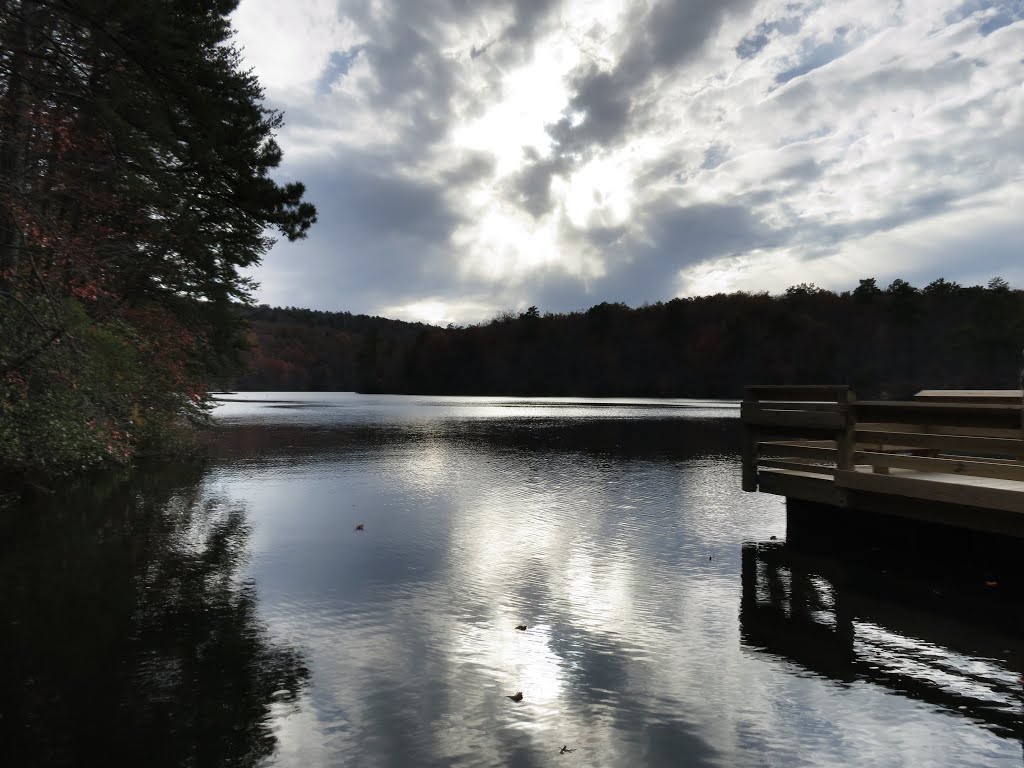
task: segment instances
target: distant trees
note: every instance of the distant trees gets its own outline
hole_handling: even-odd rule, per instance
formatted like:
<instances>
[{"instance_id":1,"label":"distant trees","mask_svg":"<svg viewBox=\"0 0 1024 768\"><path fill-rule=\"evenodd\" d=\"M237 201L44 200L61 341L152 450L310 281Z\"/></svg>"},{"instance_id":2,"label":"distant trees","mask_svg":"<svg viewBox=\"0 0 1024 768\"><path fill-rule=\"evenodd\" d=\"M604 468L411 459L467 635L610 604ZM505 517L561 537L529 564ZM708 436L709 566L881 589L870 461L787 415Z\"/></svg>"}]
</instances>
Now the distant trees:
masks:
<instances>
[{"instance_id":1,"label":"distant trees","mask_svg":"<svg viewBox=\"0 0 1024 768\"><path fill-rule=\"evenodd\" d=\"M965 287L939 278L921 290L898 278L883 290L869 277L841 295L809 284L794 285L779 296L743 293L688 298L634 308L618 303L603 303L581 312L542 315L536 306L519 313L505 312L483 325L444 329L357 316L264 308L249 311L254 333L250 372L236 382L240 387L279 389L321 387L328 389L443 394L737 396L747 383L850 382L864 396L907 397L923 387L1015 387L1020 347L1024 345L1024 294L997 278L984 287Z\"/></svg>"},{"instance_id":2,"label":"distant trees","mask_svg":"<svg viewBox=\"0 0 1024 768\"><path fill-rule=\"evenodd\" d=\"M0 0L0 471L51 473L107 461L125 461L147 445L168 444L181 421L203 417L207 376L225 373L238 359L240 326L232 302L247 300L251 286L240 270L257 263L268 247L267 227L291 239L303 237L316 216L299 183L279 185L268 175L282 160L273 136L282 118L262 106L262 92L255 77L242 69L228 20L237 0Z\"/></svg>"},{"instance_id":3,"label":"distant trees","mask_svg":"<svg viewBox=\"0 0 1024 768\"><path fill-rule=\"evenodd\" d=\"M875 278L867 278L860 280L857 288L853 290L853 295L856 300L862 303L869 303L882 294L882 290L878 287Z\"/></svg>"}]
</instances>

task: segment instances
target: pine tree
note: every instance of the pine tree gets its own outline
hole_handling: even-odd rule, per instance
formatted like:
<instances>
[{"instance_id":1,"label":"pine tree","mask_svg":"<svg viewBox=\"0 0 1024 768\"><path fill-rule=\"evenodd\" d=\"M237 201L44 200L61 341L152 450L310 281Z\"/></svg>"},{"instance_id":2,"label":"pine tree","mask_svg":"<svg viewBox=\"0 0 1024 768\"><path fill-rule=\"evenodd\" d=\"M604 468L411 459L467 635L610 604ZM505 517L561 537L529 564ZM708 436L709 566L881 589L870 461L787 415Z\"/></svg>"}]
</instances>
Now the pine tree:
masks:
<instances>
[{"instance_id":1,"label":"pine tree","mask_svg":"<svg viewBox=\"0 0 1024 768\"><path fill-rule=\"evenodd\" d=\"M0 468L54 467L116 458L126 461L148 436L163 435L182 412L198 419L204 411L204 377L222 372L239 348L238 324L229 305L249 298L252 285L241 271L258 263L273 241L265 235L269 227L291 240L303 237L317 216L300 183L278 184L269 175L283 159L274 138L283 116L262 106L263 93L255 76L244 69L228 22L237 0L0 0Z\"/></svg>"}]
</instances>

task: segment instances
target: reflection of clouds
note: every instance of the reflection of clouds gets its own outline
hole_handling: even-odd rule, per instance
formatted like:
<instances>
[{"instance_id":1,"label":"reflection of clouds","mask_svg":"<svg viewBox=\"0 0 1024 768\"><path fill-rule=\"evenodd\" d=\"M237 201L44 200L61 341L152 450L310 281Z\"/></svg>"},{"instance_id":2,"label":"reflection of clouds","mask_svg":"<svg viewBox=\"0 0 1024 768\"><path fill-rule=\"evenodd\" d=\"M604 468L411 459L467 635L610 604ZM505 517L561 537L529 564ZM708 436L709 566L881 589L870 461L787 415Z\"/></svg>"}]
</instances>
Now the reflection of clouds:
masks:
<instances>
[{"instance_id":1,"label":"reflection of clouds","mask_svg":"<svg viewBox=\"0 0 1024 768\"><path fill-rule=\"evenodd\" d=\"M217 480L237 497L253 494L249 508L263 557L254 574L274 598L263 597L264 614L274 631L305 650L314 677L299 711L277 721L280 764L506 765L548 764L563 742L578 747L580 764L755 764L766 754L780 764L923 764L1013 754L1012 746L966 721L943 719L927 705L897 697L870 685L842 685L799 672L788 663L752 654L741 646L738 621L740 541L785 531L780 499L739 492L735 457L674 460L622 459L570 450L534 450L503 442L463 441L458 431L427 425L415 440L389 442L357 457L338 451L319 464L286 467L263 484L244 472L222 473ZM347 516L351 497L371 519L366 536L353 537ZM519 689L525 696L518 706L504 698Z\"/></svg>"}]
</instances>

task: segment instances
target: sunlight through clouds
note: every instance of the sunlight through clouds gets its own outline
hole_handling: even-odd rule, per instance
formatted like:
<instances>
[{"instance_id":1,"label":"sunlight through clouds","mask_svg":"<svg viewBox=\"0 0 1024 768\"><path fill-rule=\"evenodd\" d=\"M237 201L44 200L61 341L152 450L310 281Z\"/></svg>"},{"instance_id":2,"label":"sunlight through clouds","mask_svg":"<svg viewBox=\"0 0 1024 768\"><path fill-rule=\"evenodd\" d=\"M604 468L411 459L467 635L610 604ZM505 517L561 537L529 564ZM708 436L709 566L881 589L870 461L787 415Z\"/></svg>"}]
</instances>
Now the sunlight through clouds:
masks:
<instances>
[{"instance_id":1,"label":"sunlight through clouds","mask_svg":"<svg viewBox=\"0 0 1024 768\"><path fill-rule=\"evenodd\" d=\"M495 174L500 178L518 170L522 166L524 148L531 148L544 158L551 152L551 140L546 127L556 120L567 102L568 91L560 77L576 65L580 52L562 41L555 41L551 46L539 51L535 59L524 66L504 75L501 85L502 98L481 117L455 129L453 135L455 145L488 152L497 159Z\"/></svg>"},{"instance_id":2,"label":"sunlight through clouds","mask_svg":"<svg viewBox=\"0 0 1024 768\"><path fill-rule=\"evenodd\" d=\"M967 281L978 272L1024 283L1024 265L1006 262L998 237L1024 175L1024 59L1024 11L1006 3L914 0L895 6L880 0L823 1L725 0L720 3L611 0L487 0L471 11L458 4L434 7L405 0L302 2L285 12L265 0L244 0L234 18L248 60L266 86L270 105L286 111L285 172L304 180L322 215L308 242L276 245L259 272L265 302L296 304L296 285L308 306L464 322L513 306L539 305L542 311L571 311L604 301L658 301L700 290L777 290L806 281L843 291L864 277ZM877 256L880 243L902 241L910 231L919 239L899 258ZM931 233L952 231L972 257L957 256ZM399 279L382 281L371 260ZM984 216L964 217L964 208L985 210Z\"/></svg>"},{"instance_id":3,"label":"sunlight through clouds","mask_svg":"<svg viewBox=\"0 0 1024 768\"><path fill-rule=\"evenodd\" d=\"M453 243L466 255L461 265L461 273L487 280L521 281L534 270L553 267L573 273L600 275L600 267L577 254L563 255L558 246L559 220L553 216L538 221L506 202L490 196L483 196L469 225L455 233Z\"/></svg>"},{"instance_id":4,"label":"sunlight through clouds","mask_svg":"<svg viewBox=\"0 0 1024 768\"><path fill-rule=\"evenodd\" d=\"M564 193L567 217L574 226L582 228L592 226L606 227L617 226L625 223L631 212L632 193L630 168L622 158L600 158L592 161L578 171L568 180Z\"/></svg>"}]
</instances>

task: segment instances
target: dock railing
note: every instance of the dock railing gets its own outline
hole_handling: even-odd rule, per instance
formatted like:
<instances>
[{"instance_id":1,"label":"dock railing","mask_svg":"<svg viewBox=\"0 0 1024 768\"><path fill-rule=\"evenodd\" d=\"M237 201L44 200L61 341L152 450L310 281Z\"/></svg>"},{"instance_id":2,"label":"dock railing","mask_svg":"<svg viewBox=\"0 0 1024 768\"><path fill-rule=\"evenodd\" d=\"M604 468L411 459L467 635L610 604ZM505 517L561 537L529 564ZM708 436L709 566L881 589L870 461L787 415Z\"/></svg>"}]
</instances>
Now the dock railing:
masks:
<instances>
[{"instance_id":1,"label":"dock railing","mask_svg":"<svg viewBox=\"0 0 1024 768\"><path fill-rule=\"evenodd\" d=\"M1022 437L1020 392L1003 391L972 397L970 392L957 399L954 392L907 401L859 401L853 389L845 385L811 386L764 386L747 386L741 412L744 429L742 480L743 490L785 493L784 484L809 487L809 479L827 480L833 488L905 496L1013 511L1024 511L1024 441ZM830 492L827 498L842 501L844 495ZM770 488L761 488L770 477Z\"/></svg>"}]
</instances>

